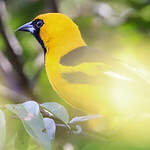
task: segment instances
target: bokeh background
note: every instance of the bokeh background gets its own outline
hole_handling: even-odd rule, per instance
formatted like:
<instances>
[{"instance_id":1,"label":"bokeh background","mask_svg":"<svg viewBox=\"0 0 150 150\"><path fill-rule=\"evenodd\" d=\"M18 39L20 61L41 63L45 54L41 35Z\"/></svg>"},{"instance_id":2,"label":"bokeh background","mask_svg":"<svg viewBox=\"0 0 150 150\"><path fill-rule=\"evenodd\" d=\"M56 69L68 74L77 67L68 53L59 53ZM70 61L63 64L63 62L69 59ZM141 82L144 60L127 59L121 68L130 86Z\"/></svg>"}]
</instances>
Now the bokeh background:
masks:
<instances>
[{"instance_id":1,"label":"bokeh background","mask_svg":"<svg viewBox=\"0 0 150 150\"><path fill-rule=\"evenodd\" d=\"M26 100L35 100L40 103L48 101L54 101L64 105L69 112L71 117L80 114L79 110L75 110L66 104L53 90L49 83L45 72L43 51L37 41L28 33L21 33L15 31L19 26L31 20L39 14L47 12L61 12L71 17L78 25L84 39L90 46L102 49L125 62L130 64L142 72L141 73L149 83L150 75L150 0L0 0L0 104L3 105L9 103L20 103ZM150 116L140 116L132 125L132 122L124 124L123 125L124 130L119 131L115 129L96 135L91 132L86 135L73 135L63 130L59 129L56 138L53 149L60 150L101 150L130 149L134 150L145 149L145 150L150 148L150 130L149 128L150 122L145 119ZM15 119L9 112L6 112L7 116L7 140L5 148L7 150L11 149L12 150L19 149L18 139L21 138L27 139L23 150L28 148L28 150L41 149L35 142L28 138L19 120ZM137 123L138 129L134 128ZM132 136L132 132L134 132L134 136Z\"/></svg>"}]
</instances>

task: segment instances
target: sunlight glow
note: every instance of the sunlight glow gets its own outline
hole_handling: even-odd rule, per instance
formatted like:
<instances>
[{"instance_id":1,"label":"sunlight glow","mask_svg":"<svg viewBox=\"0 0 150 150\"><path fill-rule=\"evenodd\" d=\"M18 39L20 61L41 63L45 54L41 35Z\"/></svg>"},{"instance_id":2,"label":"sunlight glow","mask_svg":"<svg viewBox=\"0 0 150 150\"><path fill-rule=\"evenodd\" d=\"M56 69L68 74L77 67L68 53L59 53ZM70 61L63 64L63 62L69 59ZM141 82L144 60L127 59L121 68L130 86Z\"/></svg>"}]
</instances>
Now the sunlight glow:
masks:
<instances>
[{"instance_id":1,"label":"sunlight glow","mask_svg":"<svg viewBox=\"0 0 150 150\"><path fill-rule=\"evenodd\" d=\"M103 73L109 76L117 78L123 80L134 81L124 76L118 74L114 72L108 71L109 72L105 72Z\"/></svg>"}]
</instances>

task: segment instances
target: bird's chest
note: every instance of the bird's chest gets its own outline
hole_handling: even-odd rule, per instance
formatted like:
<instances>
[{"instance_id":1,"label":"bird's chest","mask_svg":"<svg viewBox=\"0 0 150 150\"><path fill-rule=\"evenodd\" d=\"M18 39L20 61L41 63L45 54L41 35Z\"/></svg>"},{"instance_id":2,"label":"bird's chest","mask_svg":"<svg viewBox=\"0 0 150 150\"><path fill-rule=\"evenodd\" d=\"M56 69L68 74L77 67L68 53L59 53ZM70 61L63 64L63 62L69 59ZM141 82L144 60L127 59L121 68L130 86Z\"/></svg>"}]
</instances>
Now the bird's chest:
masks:
<instances>
[{"instance_id":1,"label":"bird's chest","mask_svg":"<svg viewBox=\"0 0 150 150\"><path fill-rule=\"evenodd\" d=\"M70 90L70 87L68 83L68 82L65 81L62 76L64 70L63 69L59 62L59 59L53 56L50 56L46 58L45 61L45 65L46 71L49 81L53 88L57 93L60 96L66 100L67 98L68 100L67 96L68 98L71 92L72 88Z\"/></svg>"},{"instance_id":2,"label":"bird's chest","mask_svg":"<svg viewBox=\"0 0 150 150\"><path fill-rule=\"evenodd\" d=\"M91 90L88 85L77 84L69 82L70 81L65 80L63 76L64 72L69 71L67 70L71 71L71 68L65 68L61 65L60 65L58 60L57 59L57 58L52 57L48 57L48 59L46 58L45 62L45 66L47 74L49 81L53 88L57 93L60 96L68 103L75 107L79 109L79 108L83 110L88 108L89 107L85 105L90 105L87 103L87 91L89 91L89 95L88 97L90 97L90 92ZM95 108L95 106L92 107ZM83 108L84 107L86 108Z\"/></svg>"},{"instance_id":3,"label":"bird's chest","mask_svg":"<svg viewBox=\"0 0 150 150\"><path fill-rule=\"evenodd\" d=\"M45 67L46 71L49 81L55 90L59 88L57 87L61 87L62 81L61 82L60 71L59 64L59 60L53 56L49 55L46 55L45 58Z\"/></svg>"}]
</instances>

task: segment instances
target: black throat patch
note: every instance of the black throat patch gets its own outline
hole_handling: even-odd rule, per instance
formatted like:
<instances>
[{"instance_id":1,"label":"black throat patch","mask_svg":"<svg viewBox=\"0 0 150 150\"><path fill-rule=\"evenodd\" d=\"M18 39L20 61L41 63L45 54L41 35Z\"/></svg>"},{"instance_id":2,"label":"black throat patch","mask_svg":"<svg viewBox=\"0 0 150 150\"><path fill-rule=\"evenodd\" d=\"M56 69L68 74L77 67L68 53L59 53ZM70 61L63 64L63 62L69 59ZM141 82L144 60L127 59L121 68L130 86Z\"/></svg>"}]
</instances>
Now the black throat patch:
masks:
<instances>
[{"instance_id":1,"label":"black throat patch","mask_svg":"<svg viewBox=\"0 0 150 150\"><path fill-rule=\"evenodd\" d=\"M42 47L44 51L44 55L45 55L47 50L46 51L46 47L45 47L43 42L41 38L40 37L39 32L36 32L33 34Z\"/></svg>"},{"instance_id":2,"label":"black throat patch","mask_svg":"<svg viewBox=\"0 0 150 150\"><path fill-rule=\"evenodd\" d=\"M44 56L46 54L46 50L47 52L45 45L44 47L44 43L40 36L40 27L37 27L37 23L39 20L40 19L37 19L33 21L32 24L35 30L34 33L32 33L36 39L40 44L42 47L44 51ZM45 23L41 20L39 21L42 21L43 23L43 24Z\"/></svg>"}]
</instances>

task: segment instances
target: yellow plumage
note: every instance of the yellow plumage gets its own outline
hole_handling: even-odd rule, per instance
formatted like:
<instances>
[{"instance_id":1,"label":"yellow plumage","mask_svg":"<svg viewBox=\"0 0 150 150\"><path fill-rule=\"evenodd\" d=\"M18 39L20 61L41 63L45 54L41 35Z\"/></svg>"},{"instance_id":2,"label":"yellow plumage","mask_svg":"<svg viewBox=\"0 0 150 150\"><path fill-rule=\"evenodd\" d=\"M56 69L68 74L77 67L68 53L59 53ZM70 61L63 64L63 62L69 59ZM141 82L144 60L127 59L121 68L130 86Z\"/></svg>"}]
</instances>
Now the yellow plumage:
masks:
<instances>
[{"instance_id":1,"label":"yellow plumage","mask_svg":"<svg viewBox=\"0 0 150 150\"><path fill-rule=\"evenodd\" d=\"M45 66L49 81L55 90L66 102L88 114L93 114L98 113L104 116L98 123L96 120L96 127L100 131L110 128L115 127L120 130L120 134L127 140L131 142L143 143L145 142L149 144L149 128L150 108L149 110L150 102L150 87L147 76L146 77L137 69L116 59L102 51L94 48L89 48L84 41L76 24L68 17L59 13L49 13L47 14L39 15L32 21L18 28L18 30L31 32L36 38L44 49L45 57Z\"/></svg>"},{"instance_id":2,"label":"yellow plumage","mask_svg":"<svg viewBox=\"0 0 150 150\"><path fill-rule=\"evenodd\" d=\"M123 63L107 54L99 50L92 48L88 48L86 44L82 38L79 30L76 24L68 17L62 14L58 13L47 13L49 14L38 15L30 24L30 29L32 24L34 29L30 30L32 33L38 40L45 49L45 66L49 81L55 90L63 99L74 107L88 113L89 114L100 113L105 116L125 115L132 114L145 113L149 112L149 108L150 102L149 98L150 92L149 84L147 83L137 70L128 65ZM24 26L24 31L29 31L25 28ZM22 30L23 27L18 30Z\"/></svg>"}]
</instances>

